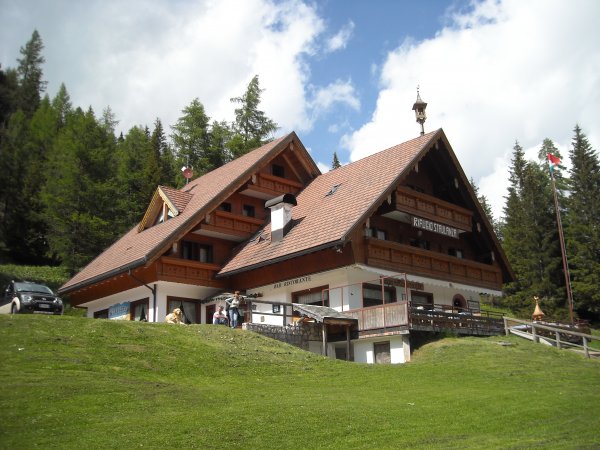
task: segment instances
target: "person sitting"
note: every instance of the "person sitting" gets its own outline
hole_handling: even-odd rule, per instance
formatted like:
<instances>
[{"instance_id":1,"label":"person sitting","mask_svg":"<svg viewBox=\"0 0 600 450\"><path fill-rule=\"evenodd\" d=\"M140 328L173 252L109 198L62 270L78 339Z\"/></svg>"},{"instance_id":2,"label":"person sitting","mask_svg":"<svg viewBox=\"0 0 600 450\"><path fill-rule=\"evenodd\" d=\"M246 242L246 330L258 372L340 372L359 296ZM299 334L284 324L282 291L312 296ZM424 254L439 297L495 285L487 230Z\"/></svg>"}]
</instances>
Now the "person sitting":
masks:
<instances>
[{"instance_id":1,"label":"person sitting","mask_svg":"<svg viewBox=\"0 0 600 450\"><path fill-rule=\"evenodd\" d=\"M213 314L213 325L227 325L228 323L228 319L225 313L224 308L223 306L219 306L218 310Z\"/></svg>"}]
</instances>

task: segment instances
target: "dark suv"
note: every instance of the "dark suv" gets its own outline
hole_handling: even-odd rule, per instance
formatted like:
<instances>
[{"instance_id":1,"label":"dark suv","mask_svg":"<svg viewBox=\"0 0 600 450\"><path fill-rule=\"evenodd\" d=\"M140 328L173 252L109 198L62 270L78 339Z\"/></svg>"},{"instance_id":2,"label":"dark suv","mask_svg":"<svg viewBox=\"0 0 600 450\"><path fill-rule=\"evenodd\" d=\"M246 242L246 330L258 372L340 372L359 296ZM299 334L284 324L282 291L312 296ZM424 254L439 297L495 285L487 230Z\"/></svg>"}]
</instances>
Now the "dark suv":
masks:
<instances>
[{"instance_id":1,"label":"dark suv","mask_svg":"<svg viewBox=\"0 0 600 450\"><path fill-rule=\"evenodd\" d=\"M22 281L13 281L5 288L4 295L4 303L10 303L10 311L12 314L21 313L38 313L59 315L63 313L63 302L51 289L44 285L32 282Z\"/></svg>"}]
</instances>

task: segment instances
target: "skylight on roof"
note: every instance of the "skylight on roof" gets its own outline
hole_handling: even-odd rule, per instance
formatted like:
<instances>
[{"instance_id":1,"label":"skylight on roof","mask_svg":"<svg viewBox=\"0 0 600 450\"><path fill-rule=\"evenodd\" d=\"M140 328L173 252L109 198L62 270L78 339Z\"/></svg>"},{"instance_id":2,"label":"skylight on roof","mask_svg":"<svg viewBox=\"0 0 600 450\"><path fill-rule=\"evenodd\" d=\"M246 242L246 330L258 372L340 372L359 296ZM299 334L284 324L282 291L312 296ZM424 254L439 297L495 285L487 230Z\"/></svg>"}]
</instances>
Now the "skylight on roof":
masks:
<instances>
[{"instance_id":1,"label":"skylight on roof","mask_svg":"<svg viewBox=\"0 0 600 450\"><path fill-rule=\"evenodd\" d=\"M334 185L329 192L325 195L326 197L329 196L333 195L338 189L341 185L341 182L340 184Z\"/></svg>"}]
</instances>

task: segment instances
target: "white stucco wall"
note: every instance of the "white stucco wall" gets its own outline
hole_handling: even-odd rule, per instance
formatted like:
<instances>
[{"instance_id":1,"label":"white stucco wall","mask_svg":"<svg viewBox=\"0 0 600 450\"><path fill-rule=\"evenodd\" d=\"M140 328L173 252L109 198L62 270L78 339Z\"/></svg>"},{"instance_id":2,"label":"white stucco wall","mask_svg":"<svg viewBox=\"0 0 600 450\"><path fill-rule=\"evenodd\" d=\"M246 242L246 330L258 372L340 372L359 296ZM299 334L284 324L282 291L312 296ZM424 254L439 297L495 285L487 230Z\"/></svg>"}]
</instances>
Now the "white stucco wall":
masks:
<instances>
[{"instance_id":1,"label":"white stucco wall","mask_svg":"<svg viewBox=\"0 0 600 450\"><path fill-rule=\"evenodd\" d=\"M144 299L148 299L149 306L148 315L148 321L153 322L155 317L157 322L163 322L167 313L167 297L180 297L200 300L209 297L218 291L217 289L170 282L157 282L159 283L149 285L152 287L156 286L156 316L154 314L154 308L153 293L146 286L141 286L109 296L80 305L87 308L87 317L93 318L95 312L106 309L113 305L126 302L131 302ZM202 304L202 317L204 320L206 312L205 306Z\"/></svg>"},{"instance_id":2,"label":"white stucco wall","mask_svg":"<svg viewBox=\"0 0 600 450\"><path fill-rule=\"evenodd\" d=\"M392 364L400 364L410 361L410 345L408 333L403 335L383 336L375 338L362 339L357 341L353 341L354 355L354 361L362 363L375 364L374 343L383 342L389 341L390 345L390 356Z\"/></svg>"}]
</instances>

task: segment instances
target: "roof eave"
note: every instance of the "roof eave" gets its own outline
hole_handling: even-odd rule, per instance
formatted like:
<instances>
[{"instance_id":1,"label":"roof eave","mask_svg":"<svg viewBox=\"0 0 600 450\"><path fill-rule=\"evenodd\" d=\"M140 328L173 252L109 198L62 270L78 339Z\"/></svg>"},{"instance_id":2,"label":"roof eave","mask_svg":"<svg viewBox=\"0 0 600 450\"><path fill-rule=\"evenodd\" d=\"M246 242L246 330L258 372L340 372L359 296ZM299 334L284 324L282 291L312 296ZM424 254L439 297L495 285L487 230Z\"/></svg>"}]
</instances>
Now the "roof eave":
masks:
<instances>
[{"instance_id":1,"label":"roof eave","mask_svg":"<svg viewBox=\"0 0 600 450\"><path fill-rule=\"evenodd\" d=\"M216 276L216 278L223 278L264 267L281 262L291 259L303 256L307 254L312 253L339 245L343 245L346 242L343 238L338 240L332 241L321 245L285 255L275 258L263 261L226 272L219 272Z\"/></svg>"},{"instance_id":2,"label":"roof eave","mask_svg":"<svg viewBox=\"0 0 600 450\"><path fill-rule=\"evenodd\" d=\"M144 257L132 262L96 276L90 278L65 288L62 287L57 290L60 295L64 295L87 287L98 282L103 281L110 278L120 274L139 267L144 265L147 261L147 257L145 255Z\"/></svg>"}]
</instances>

